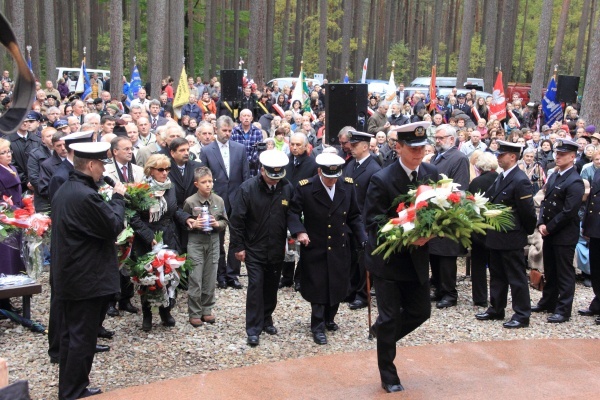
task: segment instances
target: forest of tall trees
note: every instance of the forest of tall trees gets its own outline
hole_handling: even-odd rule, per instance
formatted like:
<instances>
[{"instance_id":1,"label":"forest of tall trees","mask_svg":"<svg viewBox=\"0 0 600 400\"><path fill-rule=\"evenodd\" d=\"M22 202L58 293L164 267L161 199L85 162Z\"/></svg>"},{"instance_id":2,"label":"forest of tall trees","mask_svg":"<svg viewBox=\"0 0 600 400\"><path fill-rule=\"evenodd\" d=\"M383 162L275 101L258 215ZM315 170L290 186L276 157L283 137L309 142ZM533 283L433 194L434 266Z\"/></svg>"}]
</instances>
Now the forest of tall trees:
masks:
<instances>
[{"instance_id":1,"label":"forest of tall trees","mask_svg":"<svg viewBox=\"0 0 600 400\"><path fill-rule=\"evenodd\" d=\"M581 75L583 88L597 16L598 0L232 0L43 0L0 0L0 9L12 23L22 49L30 44L34 74L41 79L56 79L56 66L79 66L85 46L88 68L104 68L130 76L135 56L143 81L149 80L158 86L161 78L169 75L178 80L184 56L187 76L201 76L205 79L217 74L221 68L237 68L241 57L256 83L264 83L273 77L297 75L303 59L306 74L322 73L331 81L341 81L347 69L351 80L359 80L364 59L369 58L368 78L388 79L392 61L396 62L395 74L397 81L409 82L416 76L429 75L432 62L436 62L439 76L483 76L489 89L500 67L506 81L534 82L534 94L546 85L554 64L558 64L560 74ZM10 69L10 61L4 51L0 55L0 69Z\"/></svg>"}]
</instances>

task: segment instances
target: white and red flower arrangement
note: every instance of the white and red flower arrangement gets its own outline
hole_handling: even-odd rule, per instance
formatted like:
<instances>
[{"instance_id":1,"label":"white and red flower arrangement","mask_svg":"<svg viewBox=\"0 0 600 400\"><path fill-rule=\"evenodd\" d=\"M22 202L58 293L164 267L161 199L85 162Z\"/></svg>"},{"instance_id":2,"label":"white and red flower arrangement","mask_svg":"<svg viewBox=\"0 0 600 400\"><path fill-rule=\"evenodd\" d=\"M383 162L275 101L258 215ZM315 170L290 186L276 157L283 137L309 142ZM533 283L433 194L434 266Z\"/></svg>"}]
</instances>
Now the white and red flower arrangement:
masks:
<instances>
[{"instance_id":1,"label":"white and red flower arrangement","mask_svg":"<svg viewBox=\"0 0 600 400\"><path fill-rule=\"evenodd\" d=\"M434 237L445 237L459 243L468 249L471 245L471 236L473 232L485 234L487 229L506 230L513 226L512 215L509 207L501 205L489 203L487 198L478 193L473 195L467 192L462 192L457 188L461 186L442 174L443 180L427 185L423 184L396 199L398 217L390 219L379 229L378 246L372 254L383 253L383 258L387 259L395 252L408 248L413 248L424 245L428 240Z\"/></svg>"}]
</instances>

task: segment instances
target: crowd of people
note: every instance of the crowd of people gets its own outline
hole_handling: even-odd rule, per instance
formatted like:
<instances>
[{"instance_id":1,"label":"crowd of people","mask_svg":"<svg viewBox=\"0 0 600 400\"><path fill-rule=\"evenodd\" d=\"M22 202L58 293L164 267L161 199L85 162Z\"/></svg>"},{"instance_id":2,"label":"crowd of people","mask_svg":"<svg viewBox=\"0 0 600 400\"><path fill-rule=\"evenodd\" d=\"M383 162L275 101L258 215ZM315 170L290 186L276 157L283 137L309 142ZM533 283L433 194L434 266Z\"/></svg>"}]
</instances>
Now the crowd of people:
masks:
<instances>
[{"instance_id":1,"label":"crowd of people","mask_svg":"<svg viewBox=\"0 0 600 400\"><path fill-rule=\"evenodd\" d=\"M353 311L368 307L370 294L377 295L378 319L370 330L377 338L382 387L389 392L403 390L393 363L396 342L429 318L432 300L439 309L457 306L457 258L471 253L473 303L482 308L477 320L503 320L510 286L514 315L503 324L508 329L528 327L531 312L549 312L548 323L566 323L571 315L577 266L586 285L600 293L597 246L600 203L594 201L600 188L600 133L580 119L575 108L567 109L563 122L547 126L537 104L524 105L516 98L509 104L506 120L495 119L488 108L489 99L452 94L434 99L432 108L419 91L410 96L400 88L392 101L370 93L368 132L359 132L349 125L338 132L325 132L325 87L315 84L310 89L310 110L291 100L292 87L258 87L248 81L238 102L223 101L219 80L189 79L189 103L174 110L172 81L166 77L160 93L151 98L143 87L129 104L111 97L99 78L94 78L94 94L85 99L70 96L47 81L17 132L0 139L0 195L11 196L17 208L24 192L32 192L37 212L48 212L53 220L52 243L46 254L50 265L51 303L48 355L60 366L59 397L74 398L100 393L87 385L94 352L110 350L96 339L115 335L102 326L105 316L118 317L124 313L141 314L141 330L153 330L153 304L143 292L137 301L131 277L117 263L115 240L127 223L134 231L131 259L143 258L157 243L157 232L167 247L187 255L193 266L187 284L189 322L193 327L217 323L215 289L244 289L239 279L242 261L248 274L245 326L248 346L258 346L261 333L276 335L277 289L293 286L311 306L310 329L315 344L327 344L327 332L341 329L334 320L341 303L346 302ZM513 207L514 229L475 237L470 250L446 238L424 239L416 251L401 250L388 259L373 255L383 215L395 216L394 199L412 186L438 179L444 173L465 191L484 193L492 202ZM147 183L157 204L126 219L125 215L127 183ZM527 265L545 274L543 298L537 305L530 305ZM24 269L18 252L0 243L1 273L16 274ZM169 300L157 308L161 323L170 328L177 323L170 311L177 306L177 291L169 290ZM9 109L12 81L5 73L0 102ZM107 201L97 191L111 181L113 197ZM600 315L598 298L580 315ZM0 307L18 312L7 299ZM335 136L336 147L323 138Z\"/></svg>"}]
</instances>

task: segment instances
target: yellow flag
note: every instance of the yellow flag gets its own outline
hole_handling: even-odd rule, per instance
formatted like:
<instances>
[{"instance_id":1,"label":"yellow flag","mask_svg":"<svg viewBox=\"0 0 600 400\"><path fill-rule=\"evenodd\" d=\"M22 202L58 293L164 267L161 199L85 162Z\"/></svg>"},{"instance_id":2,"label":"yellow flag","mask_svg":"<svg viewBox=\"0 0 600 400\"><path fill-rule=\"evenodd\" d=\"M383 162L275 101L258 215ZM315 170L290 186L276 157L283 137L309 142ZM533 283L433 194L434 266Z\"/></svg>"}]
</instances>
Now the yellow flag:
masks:
<instances>
[{"instance_id":1,"label":"yellow flag","mask_svg":"<svg viewBox=\"0 0 600 400\"><path fill-rule=\"evenodd\" d=\"M187 82L188 78L185 70L185 66L183 66L173 104L174 108L183 106L189 102L190 90Z\"/></svg>"}]
</instances>

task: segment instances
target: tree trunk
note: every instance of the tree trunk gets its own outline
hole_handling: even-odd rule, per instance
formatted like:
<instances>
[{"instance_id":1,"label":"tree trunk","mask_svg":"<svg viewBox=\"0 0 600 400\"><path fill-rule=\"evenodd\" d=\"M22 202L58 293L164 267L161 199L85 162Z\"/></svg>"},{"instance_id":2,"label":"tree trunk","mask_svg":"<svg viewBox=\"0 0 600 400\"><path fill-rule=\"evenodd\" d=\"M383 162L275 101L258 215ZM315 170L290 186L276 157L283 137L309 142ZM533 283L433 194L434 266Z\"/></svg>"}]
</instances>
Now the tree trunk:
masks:
<instances>
[{"instance_id":1,"label":"tree trunk","mask_svg":"<svg viewBox=\"0 0 600 400\"><path fill-rule=\"evenodd\" d=\"M591 4L591 0L585 0L583 5L579 28L576 53L574 62L573 73L574 76L578 76L581 74L581 70L583 54L586 33L586 29L588 25Z\"/></svg>"},{"instance_id":2,"label":"tree trunk","mask_svg":"<svg viewBox=\"0 0 600 400\"><path fill-rule=\"evenodd\" d=\"M218 2L214 1L211 7L210 18L209 23L210 21L212 36L208 36L211 48L210 53L210 75L215 74L215 70L217 62L217 50L216 48L218 43L216 39L217 35L217 14Z\"/></svg>"},{"instance_id":3,"label":"tree trunk","mask_svg":"<svg viewBox=\"0 0 600 400\"><path fill-rule=\"evenodd\" d=\"M415 13L413 18L412 27L411 32L412 30L411 51L411 75L410 79L415 79L418 75L418 53L419 33L418 24L420 13L420 9L421 3L417 1L415 5Z\"/></svg>"},{"instance_id":4,"label":"tree trunk","mask_svg":"<svg viewBox=\"0 0 600 400\"><path fill-rule=\"evenodd\" d=\"M274 38L275 34L274 30L275 18L275 8L276 4L275 0L268 0L267 9L267 13L266 36L267 42L265 58L265 82L271 79L273 75L273 61L274 57L273 53L274 45Z\"/></svg>"},{"instance_id":5,"label":"tree trunk","mask_svg":"<svg viewBox=\"0 0 600 400\"><path fill-rule=\"evenodd\" d=\"M302 56L301 38L302 34L301 29L301 23L303 19L302 9L303 10L301 1L296 0L295 19L294 30L293 63L293 74L299 73Z\"/></svg>"},{"instance_id":6,"label":"tree trunk","mask_svg":"<svg viewBox=\"0 0 600 400\"><path fill-rule=\"evenodd\" d=\"M179 82L179 77L180 77L183 64L184 46L184 29L185 9L184 0L169 0L169 39L169 73L174 80L174 82ZM160 94L160 85L153 90L154 94L153 97L157 98Z\"/></svg>"},{"instance_id":7,"label":"tree trunk","mask_svg":"<svg viewBox=\"0 0 600 400\"><path fill-rule=\"evenodd\" d=\"M56 69L57 65L56 55L55 28L54 8L53 1L44 1L42 3L44 10L43 14L45 35L46 40L45 45L46 73L46 79L53 81L56 88L57 73Z\"/></svg>"},{"instance_id":8,"label":"tree trunk","mask_svg":"<svg viewBox=\"0 0 600 400\"><path fill-rule=\"evenodd\" d=\"M433 29L432 40L432 49L431 64L437 64L438 58L439 47L440 35L440 29ZM439 22L443 20L442 12L443 10L443 0L435 0L434 9L434 24L431 26L436 26Z\"/></svg>"},{"instance_id":9,"label":"tree trunk","mask_svg":"<svg viewBox=\"0 0 600 400\"><path fill-rule=\"evenodd\" d=\"M83 47L87 48L86 49L86 55L90 50L90 0L85 0L77 3L76 11L77 19L77 36L78 34L77 43L78 51L83 51ZM96 68L97 64L92 63L92 61L86 56L86 68Z\"/></svg>"},{"instance_id":10,"label":"tree trunk","mask_svg":"<svg viewBox=\"0 0 600 400\"><path fill-rule=\"evenodd\" d=\"M523 59L523 55L525 38L526 27L528 11L529 0L526 0L525 7L524 16L524 20L523 24L521 37L520 52L518 66L518 71L514 81L518 82L521 81L521 75Z\"/></svg>"},{"instance_id":11,"label":"tree trunk","mask_svg":"<svg viewBox=\"0 0 600 400\"><path fill-rule=\"evenodd\" d=\"M240 2L242 0L233 0L234 16L234 65L232 65L232 68L237 68L239 59L239 32L240 24L239 20Z\"/></svg>"},{"instance_id":12,"label":"tree trunk","mask_svg":"<svg viewBox=\"0 0 600 400\"><path fill-rule=\"evenodd\" d=\"M138 12L139 6L137 1L130 1L129 20L130 24L129 47L129 55L128 60L123 64L129 66L129 70L132 71L136 62L133 60L136 55L137 42L139 38L136 36L137 30L137 25L141 23L141 21L138 21Z\"/></svg>"},{"instance_id":13,"label":"tree trunk","mask_svg":"<svg viewBox=\"0 0 600 400\"><path fill-rule=\"evenodd\" d=\"M253 0L250 5L250 16L249 43L258 44L263 42L266 34L267 12L266 14L267 0ZM253 78L258 87L262 87L265 82L265 46L257 45L249 52L248 63L248 75Z\"/></svg>"},{"instance_id":14,"label":"tree trunk","mask_svg":"<svg viewBox=\"0 0 600 400\"><path fill-rule=\"evenodd\" d=\"M519 6L519 0L505 1L504 16L503 18L504 22L502 37L502 54L503 82L504 87L507 87L508 82L512 74L512 68L514 53L514 46L516 35L516 25Z\"/></svg>"},{"instance_id":15,"label":"tree trunk","mask_svg":"<svg viewBox=\"0 0 600 400\"><path fill-rule=\"evenodd\" d=\"M349 67L350 57L350 42L352 33L353 11L353 7L352 0L344 0L343 3L342 36L342 48L339 67L340 73L340 82L343 82L346 71Z\"/></svg>"},{"instance_id":16,"label":"tree trunk","mask_svg":"<svg viewBox=\"0 0 600 400\"><path fill-rule=\"evenodd\" d=\"M91 40L91 38L96 38L100 35L99 24L99 19L105 17L100 13L99 0L91 0L90 5L90 16L88 17L90 25L89 27L90 43L90 47L88 52L89 58L91 65L100 66L104 66L106 65L101 65L98 52L98 40Z\"/></svg>"},{"instance_id":17,"label":"tree trunk","mask_svg":"<svg viewBox=\"0 0 600 400\"><path fill-rule=\"evenodd\" d=\"M319 0L319 53L318 72L323 74L327 77L327 52L328 32L327 28L328 22L328 9L327 0Z\"/></svg>"},{"instance_id":18,"label":"tree trunk","mask_svg":"<svg viewBox=\"0 0 600 400\"><path fill-rule=\"evenodd\" d=\"M110 22L110 60L111 80L110 89L111 97L118 99L120 98L122 91L123 61L123 17L122 0L110 0L109 10Z\"/></svg>"},{"instance_id":19,"label":"tree trunk","mask_svg":"<svg viewBox=\"0 0 600 400\"><path fill-rule=\"evenodd\" d=\"M354 70L356 74L356 78L355 81L359 81L362 76L362 67L364 63L364 47L363 43L364 25L364 12L365 8L362 0L354 0L354 8L356 11L356 17L354 20L354 32L353 37L355 37L357 41L357 46Z\"/></svg>"},{"instance_id":20,"label":"tree trunk","mask_svg":"<svg viewBox=\"0 0 600 400\"><path fill-rule=\"evenodd\" d=\"M504 64L502 58L501 54L502 46L502 31L503 21L499 20L496 24L496 40L494 48L494 54L495 66L500 67ZM504 7L504 0L498 0L497 4L498 6L497 13L498 19L500 15L501 17ZM509 0L507 1L513 1Z\"/></svg>"},{"instance_id":21,"label":"tree trunk","mask_svg":"<svg viewBox=\"0 0 600 400\"><path fill-rule=\"evenodd\" d=\"M585 68L586 72L589 66L590 54L590 52L593 34L593 29L595 25L594 20L595 22L595 14L596 10L597 0L592 0L589 28L588 35L588 41L586 50L585 63ZM587 76L587 71L586 74Z\"/></svg>"},{"instance_id":22,"label":"tree trunk","mask_svg":"<svg viewBox=\"0 0 600 400\"><path fill-rule=\"evenodd\" d=\"M457 70L457 80L456 82L457 88L462 88L467 79L468 75L470 62L471 44L474 28L474 24L470 23L474 19L475 11L475 0L465 0L464 4L462 29L459 54Z\"/></svg>"},{"instance_id":23,"label":"tree trunk","mask_svg":"<svg viewBox=\"0 0 600 400\"><path fill-rule=\"evenodd\" d=\"M24 0L10 0L10 7L12 14L10 19L13 31L15 35L20 50L26 54L25 43L25 4ZM14 79L17 74L17 69L16 64L13 60L13 64L12 73L9 75Z\"/></svg>"},{"instance_id":24,"label":"tree trunk","mask_svg":"<svg viewBox=\"0 0 600 400\"><path fill-rule=\"evenodd\" d=\"M494 74L496 65L495 62L495 50L494 46L496 41L497 25L498 18L497 15L497 0L486 0L486 7L485 24L486 38L485 44L486 48L486 57L484 73L484 84L487 91L490 92L494 84Z\"/></svg>"},{"instance_id":25,"label":"tree trunk","mask_svg":"<svg viewBox=\"0 0 600 400\"><path fill-rule=\"evenodd\" d=\"M203 74L205 80L209 81L211 76L210 77L211 65L211 44L214 33L211 29L212 29L212 25L207 17L211 14L211 8L215 7L213 1L207 0L205 2L204 24L205 22L204 45L204 70Z\"/></svg>"},{"instance_id":26,"label":"tree trunk","mask_svg":"<svg viewBox=\"0 0 600 400\"><path fill-rule=\"evenodd\" d=\"M224 69L226 65L225 60L227 46L226 45L226 26L230 25L228 24L226 12L227 8L227 0L221 0L221 21L220 44L221 42L220 49L220 69ZM267 52L269 47L267 43ZM268 42L268 37L267 40Z\"/></svg>"},{"instance_id":27,"label":"tree trunk","mask_svg":"<svg viewBox=\"0 0 600 400\"><path fill-rule=\"evenodd\" d=\"M377 61L375 58L375 35L376 37L375 30L376 0L372 0L370 4L370 8L369 12L367 40L366 44L367 54L370 60L369 76L374 78L378 78L378 68Z\"/></svg>"},{"instance_id":28,"label":"tree trunk","mask_svg":"<svg viewBox=\"0 0 600 400\"><path fill-rule=\"evenodd\" d=\"M560 20L559 20L557 32L551 60L551 70L553 70L554 66L559 64L566 30L566 26L568 21L570 2L570 0L563 0L562 5ZM582 20L580 23L585 24Z\"/></svg>"},{"instance_id":29,"label":"tree trunk","mask_svg":"<svg viewBox=\"0 0 600 400\"><path fill-rule=\"evenodd\" d=\"M583 93L582 106L580 115L585 120L588 125L600 126L600 113L597 112L600 108L600 91L597 90L597 85L600 80L600 20L598 20L595 25L593 38L590 38L590 53L589 66L586 72L585 84Z\"/></svg>"},{"instance_id":30,"label":"tree trunk","mask_svg":"<svg viewBox=\"0 0 600 400\"><path fill-rule=\"evenodd\" d=\"M542 6L542 11L539 26L533 77L531 87L531 100L535 102L542 100L542 90L546 82L546 69L550 36L552 14L553 4L553 0L544 0Z\"/></svg>"},{"instance_id":31,"label":"tree trunk","mask_svg":"<svg viewBox=\"0 0 600 400\"><path fill-rule=\"evenodd\" d=\"M449 75L449 70L450 54L454 51L452 46L453 42L452 38L453 36L453 32L456 28L455 26L455 22L452 17L453 15L452 11L454 6L454 0L451 0L450 3L449 8L446 14L448 15L447 22L447 29L445 33L446 43L446 51L444 67L444 75L447 76Z\"/></svg>"},{"instance_id":32,"label":"tree trunk","mask_svg":"<svg viewBox=\"0 0 600 400\"><path fill-rule=\"evenodd\" d=\"M164 48L165 24L162 23L167 11L167 4L166 0L155 0L151 2L152 4L152 16L152 22L149 26L153 26L153 29L149 29L148 33L151 45L148 52L149 64L148 73L152 91L156 93L160 94L161 82L163 76L161 63L164 55ZM179 81L174 81L174 87L176 88Z\"/></svg>"},{"instance_id":33,"label":"tree trunk","mask_svg":"<svg viewBox=\"0 0 600 400\"><path fill-rule=\"evenodd\" d=\"M28 11L25 15L25 24L28 28L25 33L25 47L20 49L24 52L26 59L28 55L26 46L31 46L31 52L32 68L34 76L38 79L41 79L39 46L40 47L39 39L37 15L37 8L34 0L25 0L25 4L24 6Z\"/></svg>"},{"instance_id":34,"label":"tree trunk","mask_svg":"<svg viewBox=\"0 0 600 400\"><path fill-rule=\"evenodd\" d=\"M289 27L290 22L291 4L291 0L286 0L283 19L282 33L281 44L281 54L279 68L279 76L284 77L289 75L286 72L288 39L290 30Z\"/></svg>"}]
</instances>

